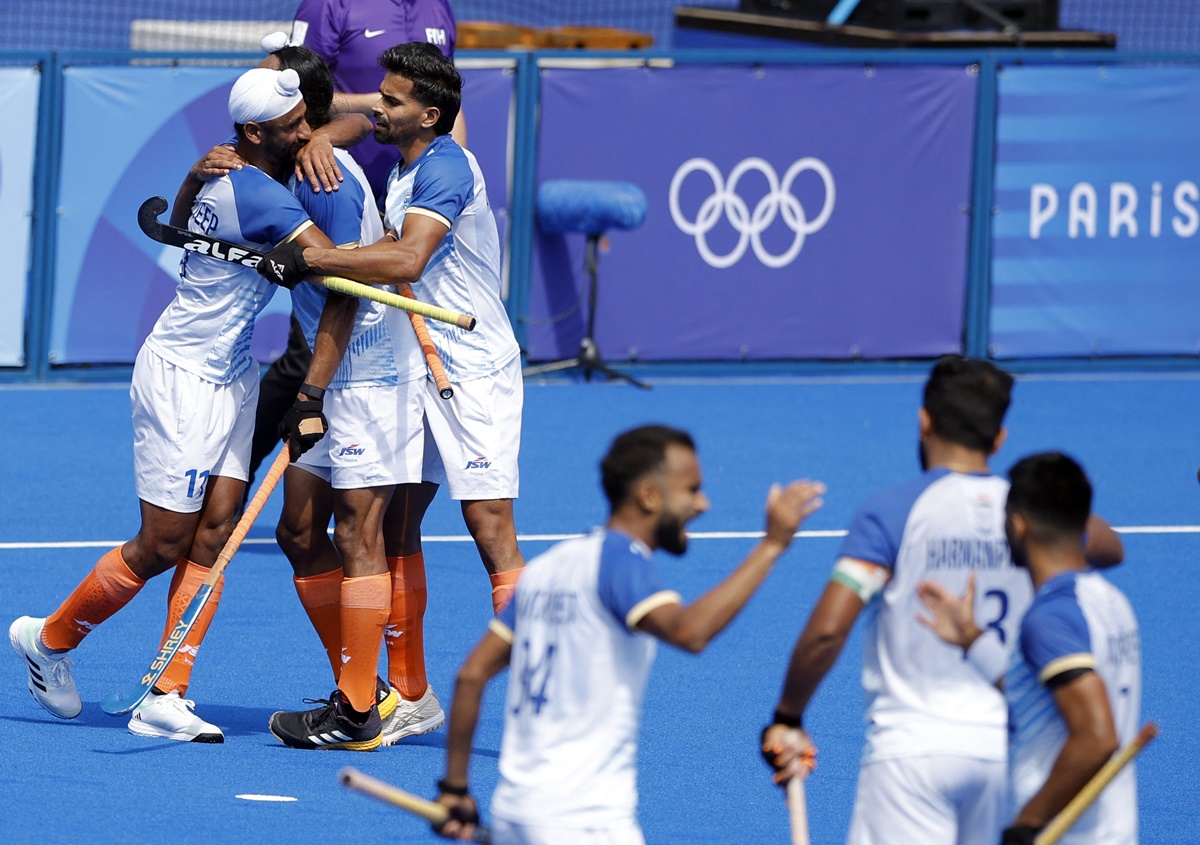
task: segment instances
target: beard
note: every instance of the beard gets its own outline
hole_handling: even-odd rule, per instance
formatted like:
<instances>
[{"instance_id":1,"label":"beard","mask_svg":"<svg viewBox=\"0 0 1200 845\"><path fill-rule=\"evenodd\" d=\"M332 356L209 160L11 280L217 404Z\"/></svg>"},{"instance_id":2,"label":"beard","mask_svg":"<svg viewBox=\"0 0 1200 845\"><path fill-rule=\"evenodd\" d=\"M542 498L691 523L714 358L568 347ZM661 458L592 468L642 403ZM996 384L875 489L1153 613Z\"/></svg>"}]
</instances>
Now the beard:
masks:
<instances>
[{"instance_id":1,"label":"beard","mask_svg":"<svg viewBox=\"0 0 1200 845\"><path fill-rule=\"evenodd\" d=\"M686 552L688 540L685 531L685 522L676 516L663 514L655 528L654 539L656 548L662 549L675 556L681 556Z\"/></svg>"},{"instance_id":2,"label":"beard","mask_svg":"<svg viewBox=\"0 0 1200 845\"><path fill-rule=\"evenodd\" d=\"M393 146L394 144L389 136L391 129L390 125L381 126L377 123L373 128L372 136L377 143L387 146Z\"/></svg>"}]
</instances>

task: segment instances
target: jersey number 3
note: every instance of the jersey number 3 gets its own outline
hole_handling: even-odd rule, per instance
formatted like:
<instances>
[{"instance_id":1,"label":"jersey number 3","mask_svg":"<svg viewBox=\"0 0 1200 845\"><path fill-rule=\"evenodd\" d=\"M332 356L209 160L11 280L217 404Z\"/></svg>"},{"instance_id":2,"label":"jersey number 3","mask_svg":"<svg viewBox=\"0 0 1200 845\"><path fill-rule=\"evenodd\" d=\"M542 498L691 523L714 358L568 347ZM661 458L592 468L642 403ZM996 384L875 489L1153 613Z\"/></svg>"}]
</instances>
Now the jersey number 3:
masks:
<instances>
[{"instance_id":1,"label":"jersey number 3","mask_svg":"<svg viewBox=\"0 0 1200 845\"><path fill-rule=\"evenodd\" d=\"M996 632L1002 645L1006 643L1006 633L1001 624L1008 614L1009 600L1007 593L998 589L987 590L983 599L995 599L998 604L998 611L993 619L987 622L985 627Z\"/></svg>"}]
</instances>

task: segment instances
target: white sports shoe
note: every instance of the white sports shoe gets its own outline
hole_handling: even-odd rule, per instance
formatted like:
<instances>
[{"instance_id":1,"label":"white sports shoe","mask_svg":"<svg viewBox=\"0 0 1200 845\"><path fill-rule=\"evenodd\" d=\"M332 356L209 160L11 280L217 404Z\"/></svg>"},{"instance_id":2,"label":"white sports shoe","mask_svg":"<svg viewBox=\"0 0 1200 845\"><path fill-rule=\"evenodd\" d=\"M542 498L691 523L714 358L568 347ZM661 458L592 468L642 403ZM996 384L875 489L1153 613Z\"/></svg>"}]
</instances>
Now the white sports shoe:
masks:
<instances>
[{"instance_id":1,"label":"white sports shoe","mask_svg":"<svg viewBox=\"0 0 1200 845\"><path fill-rule=\"evenodd\" d=\"M220 728L203 720L194 713L194 702L180 697L177 691L161 695L150 692L134 710L128 726L131 733L141 736L163 738L174 740L208 743L223 743L224 736Z\"/></svg>"},{"instance_id":2,"label":"white sports shoe","mask_svg":"<svg viewBox=\"0 0 1200 845\"><path fill-rule=\"evenodd\" d=\"M82 705L78 691L70 671L73 662L67 657L44 652L40 639L45 619L23 616L14 621L10 627L9 634L13 649L25 665L28 677L28 688L37 702L54 716L65 719L75 718L81 713Z\"/></svg>"},{"instance_id":3,"label":"white sports shoe","mask_svg":"<svg viewBox=\"0 0 1200 845\"><path fill-rule=\"evenodd\" d=\"M401 697L395 711L383 721L382 736L382 745L387 746L393 745L404 737L420 735L434 731L445 723L445 714L436 695L430 685L418 701L407 701Z\"/></svg>"}]
</instances>

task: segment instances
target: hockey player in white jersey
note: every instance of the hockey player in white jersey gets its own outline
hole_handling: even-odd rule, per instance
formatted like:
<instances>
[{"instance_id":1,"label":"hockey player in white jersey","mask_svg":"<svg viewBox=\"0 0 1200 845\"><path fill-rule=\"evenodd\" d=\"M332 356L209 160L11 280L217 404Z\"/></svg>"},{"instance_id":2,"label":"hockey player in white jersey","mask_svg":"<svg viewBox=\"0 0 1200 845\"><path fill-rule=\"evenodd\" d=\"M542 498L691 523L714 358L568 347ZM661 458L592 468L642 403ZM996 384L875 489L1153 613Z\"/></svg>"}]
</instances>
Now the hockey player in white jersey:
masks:
<instances>
[{"instance_id":1,"label":"hockey player in white jersey","mask_svg":"<svg viewBox=\"0 0 1200 845\"><path fill-rule=\"evenodd\" d=\"M1008 481L991 473L988 462L1007 437L1002 423L1011 399L1012 377L986 361L947 356L936 363L926 384L918 416L922 475L870 498L854 517L830 578L793 651L777 710L763 737L764 751L781 750L768 760L781 771L792 765L795 744L782 741L789 729L801 728L804 711L823 677L834 664L857 617L867 609L862 678L867 707L865 740L848 844L919 843L926 845L996 845L1005 812L1006 748L1006 707L1002 696L959 651L944 644L918 622L917 583L930 578L961 594L970 572L978 572L978 617L991 633L970 656L1000 671L1032 592L1026 575L1012 565L1003 530L1003 510ZM1121 558L1120 539L1100 520L1091 535L1098 563L1115 563Z\"/></svg>"},{"instance_id":2,"label":"hockey player in white jersey","mask_svg":"<svg viewBox=\"0 0 1200 845\"><path fill-rule=\"evenodd\" d=\"M824 485L803 480L772 488L767 499L766 535L733 574L689 606L663 584L650 558L659 547L678 556L687 550L686 524L708 509L693 441L685 432L661 426L646 426L618 435L601 464L602 483L612 511L606 526L585 537L562 542L531 562L521 577L513 599L460 669L450 716L447 763L439 800L451 807L454 818L440 831L450 839L469 835L476 816L474 801L468 794L468 763L484 685L505 667L511 668L499 765L501 778L492 800L492 840L495 845L592 845L638 845L644 841L637 819L636 752L643 693L658 639L695 654L726 627L770 572L804 519L820 506Z\"/></svg>"},{"instance_id":3,"label":"hockey player in white jersey","mask_svg":"<svg viewBox=\"0 0 1200 845\"><path fill-rule=\"evenodd\" d=\"M127 604L150 578L173 569L164 639L201 585L232 530L244 491L258 385L257 370L250 349L255 318L276 290L250 268L185 251L177 290L140 350L134 366L131 389L136 487L142 522L136 537L105 554L61 606L45 620L22 616L10 628L10 639L29 670L29 686L39 704L60 718L75 718L82 708L64 653L76 648L91 631ZM181 212L190 230L262 251L289 237L311 246L332 247L284 184L292 170L295 152L308 138L309 130L296 72L255 68L233 83L228 107L237 135L237 152L250 166L209 181ZM152 691L133 712L128 729L137 735L193 742L223 742L222 730L198 717L186 695L197 647L217 607L222 585L219 581L199 619Z\"/></svg>"},{"instance_id":4,"label":"hockey player in white jersey","mask_svg":"<svg viewBox=\"0 0 1200 845\"><path fill-rule=\"evenodd\" d=\"M1089 570L1081 542L1091 505L1092 488L1079 464L1061 453L1045 453L1024 458L1011 468L1005 528L1015 564L1027 570L1036 593L1020 624L1017 641L1002 684L1009 711L1010 825L1003 831L1001 845L1032 845L1041 829L1057 815L1120 746L1130 743L1138 732L1142 678L1137 620L1126 597L1102 576ZM1063 845L1132 845L1138 838L1135 766L1127 765L1059 841ZM949 643L968 651L984 634L973 618L973 583L958 597L936 582L920 585L922 599L934 614L926 623Z\"/></svg>"}]
</instances>

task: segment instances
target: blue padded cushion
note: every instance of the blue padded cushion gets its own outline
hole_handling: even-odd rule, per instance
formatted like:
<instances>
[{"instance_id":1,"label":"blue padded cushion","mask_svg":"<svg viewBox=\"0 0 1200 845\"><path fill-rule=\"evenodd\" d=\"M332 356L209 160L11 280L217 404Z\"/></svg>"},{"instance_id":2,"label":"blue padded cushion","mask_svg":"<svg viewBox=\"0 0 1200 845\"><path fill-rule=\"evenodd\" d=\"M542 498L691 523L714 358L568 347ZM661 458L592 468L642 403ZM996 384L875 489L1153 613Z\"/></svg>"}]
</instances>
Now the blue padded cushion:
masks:
<instances>
[{"instance_id":1,"label":"blue padded cushion","mask_svg":"<svg viewBox=\"0 0 1200 845\"><path fill-rule=\"evenodd\" d=\"M539 188L537 200L538 221L542 231L548 234L571 232L599 235L610 229L632 230L644 223L647 211L647 200L642 190L632 183L602 180L579 180L563 179L545 181Z\"/></svg>"}]
</instances>

